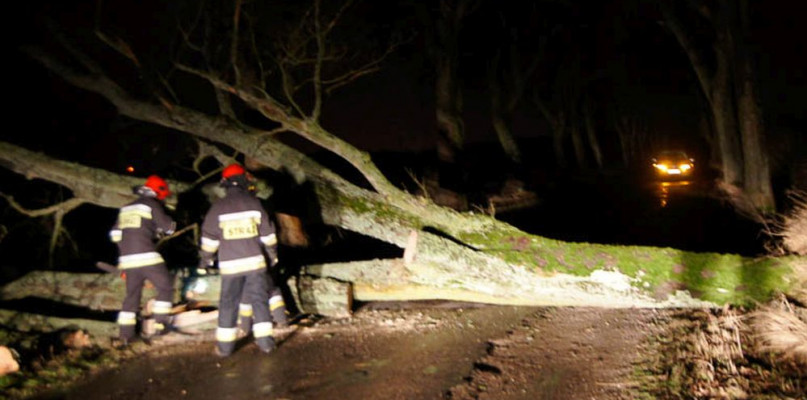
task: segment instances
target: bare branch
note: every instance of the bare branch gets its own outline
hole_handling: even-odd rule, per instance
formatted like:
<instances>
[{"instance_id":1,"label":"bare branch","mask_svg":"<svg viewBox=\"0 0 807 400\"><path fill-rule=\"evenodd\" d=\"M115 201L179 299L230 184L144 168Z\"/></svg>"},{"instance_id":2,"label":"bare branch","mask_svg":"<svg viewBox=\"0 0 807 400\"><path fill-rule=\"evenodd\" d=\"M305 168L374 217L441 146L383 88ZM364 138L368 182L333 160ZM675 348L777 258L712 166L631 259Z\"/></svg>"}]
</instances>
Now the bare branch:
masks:
<instances>
[{"instance_id":1,"label":"bare branch","mask_svg":"<svg viewBox=\"0 0 807 400\"><path fill-rule=\"evenodd\" d=\"M380 70L380 67L374 66L375 67L364 68L357 70L351 71L342 76L333 79L322 83L330 83L325 90L325 94L330 94L336 90L341 87L349 84L363 76L371 74L376 72Z\"/></svg>"},{"instance_id":2,"label":"bare branch","mask_svg":"<svg viewBox=\"0 0 807 400\"><path fill-rule=\"evenodd\" d=\"M242 83L241 75L238 64L238 41L239 35L240 19L242 0L235 0L235 9L233 17L233 29L230 48L230 62L235 75L235 81L237 85L241 85Z\"/></svg>"},{"instance_id":3,"label":"bare branch","mask_svg":"<svg viewBox=\"0 0 807 400\"><path fill-rule=\"evenodd\" d=\"M39 217L46 216L60 212L67 212L85 203L85 200L78 198L72 198L63 202L47 207L33 210L25 208L21 205L11 196L4 193L0 192L0 197L2 197L8 202L11 207L21 214L34 218Z\"/></svg>"},{"instance_id":4,"label":"bare branch","mask_svg":"<svg viewBox=\"0 0 807 400\"><path fill-rule=\"evenodd\" d=\"M322 30L320 23L320 0L315 0L315 17L314 21L315 27L315 35L317 46L317 60L314 67L313 81L314 93L314 104L310 118L318 122L321 113L322 101L322 66L325 55L325 39L327 32Z\"/></svg>"},{"instance_id":5,"label":"bare branch","mask_svg":"<svg viewBox=\"0 0 807 400\"><path fill-rule=\"evenodd\" d=\"M160 238L156 244L157 250L161 247L167 242L180 236L189 231L192 231L194 234L194 243L198 241L199 232L199 228L198 223L193 223L180 229L176 231L170 235Z\"/></svg>"},{"instance_id":6,"label":"bare branch","mask_svg":"<svg viewBox=\"0 0 807 400\"><path fill-rule=\"evenodd\" d=\"M335 14L331 20L326 26L323 32L325 36L337 26L339 21L344 14L353 4L353 0L349 0L344 2L340 8Z\"/></svg>"},{"instance_id":7,"label":"bare branch","mask_svg":"<svg viewBox=\"0 0 807 400\"><path fill-rule=\"evenodd\" d=\"M177 20L177 26L181 36L182 36L185 44L189 49L196 51L202 54L202 55L206 55L204 48L193 43L190 39L190 32L196 30L197 26L202 19L203 13L203 8L200 4L200 6L197 13L191 25L188 29L183 28L181 22Z\"/></svg>"},{"instance_id":8,"label":"bare branch","mask_svg":"<svg viewBox=\"0 0 807 400\"><path fill-rule=\"evenodd\" d=\"M695 42L691 39L682 25L680 20L675 14L671 4L668 3L669 0L664 0L658 3L661 9L666 24L688 56L695 72L702 86L704 95L710 103L714 100L711 91L713 84L705 61L696 47Z\"/></svg>"},{"instance_id":9,"label":"bare branch","mask_svg":"<svg viewBox=\"0 0 807 400\"><path fill-rule=\"evenodd\" d=\"M234 161L236 157L226 155L216 146L208 144L200 139L197 139L198 151L193 163L193 167L194 171L201 176L207 177L209 175L202 174L199 167L200 165L206 158L211 157L215 158L221 165L226 165Z\"/></svg>"},{"instance_id":10,"label":"bare branch","mask_svg":"<svg viewBox=\"0 0 807 400\"><path fill-rule=\"evenodd\" d=\"M302 121L292 116L286 107L267 94L266 92L261 92L264 98L259 98L225 82L218 77L212 74L178 63L177 68L184 71L205 79L216 88L235 95L250 104L272 121L285 125L292 121Z\"/></svg>"},{"instance_id":11,"label":"bare branch","mask_svg":"<svg viewBox=\"0 0 807 400\"><path fill-rule=\"evenodd\" d=\"M401 43L401 42L393 44L380 56L366 63L362 66L352 70L340 76L329 79L323 80L323 84L328 85L325 92L329 94L338 88L350 83L358 79L363 76L371 74L380 70L380 65L386 58L388 56L394 52Z\"/></svg>"},{"instance_id":12,"label":"bare branch","mask_svg":"<svg viewBox=\"0 0 807 400\"><path fill-rule=\"evenodd\" d=\"M266 87L266 77L268 73L264 66L262 59L259 52L255 34L251 23L249 23L248 27L250 30L250 41L251 49L255 57L255 61L258 66L259 74L259 81L256 86L262 87ZM248 22L250 22L249 15L246 15Z\"/></svg>"},{"instance_id":13,"label":"bare branch","mask_svg":"<svg viewBox=\"0 0 807 400\"><path fill-rule=\"evenodd\" d=\"M290 71L288 71L283 63L278 63L280 69L282 80L282 85L285 96L287 100L301 117L306 115L302 108L294 99L294 94L296 90Z\"/></svg>"},{"instance_id":14,"label":"bare branch","mask_svg":"<svg viewBox=\"0 0 807 400\"><path fill-rule=\"evenodd\" d=\"M282 128L295 133L336 154L355 167L380 194L396 194L402 191L391 184L371 161L370 156L323 129L315 119L303 119L292 116L278 103L270 97L260 98L250 93L234 87L209 74L183 66L182 68L208 80L213 86L218 87L235 95L270 120L279 123Z\"/></svg>"},{"instance_id":15,"label":"bare branch","mask_svg":"<svg viewBox=\"0 0 807 400\"><path fill-rule=\"evenodd\" d=\"M162 74L158 74L158 78L160 82L165 89L171 97L173 103L179 103L179 98L170 83L168 79L165 78Z\"/></svg>"},{"instance_id":16,"label":"bare branch","mask_svg":"<svg viewBox=\"0 0 807 400\"><path fill-rule=\"evenodd\" d=\"M131 61L140 70L142 66L131 47L122 39L118 37L112 38L108 36L99 30L96 30L96 36L103 42L123 56Z\"/></svg>"}]
</instances>

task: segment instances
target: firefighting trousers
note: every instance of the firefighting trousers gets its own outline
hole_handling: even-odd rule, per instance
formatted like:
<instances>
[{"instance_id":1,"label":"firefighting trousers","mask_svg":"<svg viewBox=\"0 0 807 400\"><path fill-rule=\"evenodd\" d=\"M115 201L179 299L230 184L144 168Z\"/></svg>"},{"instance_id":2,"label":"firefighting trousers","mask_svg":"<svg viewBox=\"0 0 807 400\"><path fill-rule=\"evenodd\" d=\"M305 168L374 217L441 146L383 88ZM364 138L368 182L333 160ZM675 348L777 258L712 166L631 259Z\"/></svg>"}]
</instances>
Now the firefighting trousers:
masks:
<instances>
[{"instance_id":1,"label":"firefighting trousers","mask_svg":"<svg viewBox=\"0 0 807 400\"><path fill-rule=\"evenodd\" d=\"M173 278L164 264L128 269L126 271L126 294L117 320L120 330L120 337L124 339L132 339L136 333L136 317L140 307L143 289L146 280L150 281L158 292L152 310L156 325L156 332L159 333L167 327L170 321L170 312L172 307L173 293Z\"/></svg>"},{"instance_id":2,"label":"firefighting trousers","mask_svg":"<svg viewBox=\"0 0 807 400\"><path fill-rule=\"evenodd\" d=\"M274 281L271 275L268 276L269 298L269 306L271 321L274 327L286 327L288 320L286 313L286 306L282 294L281 288L274 285ZM239 320L238 325L240 331L247 335L251 333L251 327L253 323L253 314L252 305L243 298L239 306Z\"/></svg>"},{"instance_id":3,"label":"firefighting trousers","mask_svg":"<svg viewBox=\"0 0 807 400\"><path fill-rule=\"evenodd\" d=\"M269 287L268 277L264 269L240 276L232 276L222 275L219 309L218 327L216 333L217 342L219 353L223 355L229 355L234 351L237 337L237 325L239 314L239 302L251 305L253 321L251 328L252 334L258 346L265 351L270 351L274 346L274 342L272 326L268 303Z\"/></svg>"}]
</instances>

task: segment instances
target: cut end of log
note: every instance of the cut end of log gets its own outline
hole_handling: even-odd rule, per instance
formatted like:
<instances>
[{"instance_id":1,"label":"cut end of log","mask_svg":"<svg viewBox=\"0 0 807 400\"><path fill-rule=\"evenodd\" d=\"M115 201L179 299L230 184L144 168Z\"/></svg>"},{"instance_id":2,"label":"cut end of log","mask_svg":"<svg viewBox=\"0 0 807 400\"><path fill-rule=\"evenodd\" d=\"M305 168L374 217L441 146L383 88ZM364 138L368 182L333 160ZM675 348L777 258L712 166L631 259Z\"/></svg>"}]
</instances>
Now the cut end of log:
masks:
<instances>
[{"instance_id":1,"label":"cut end of log","mask_svg":"<svg viewBox=\"0 0 807 400\"><path fill-rule=\"evenodd\" d=\"M403 261L404 259L404 265L409 265L415 261L417 250L418 232L413 229L410 233L406 247L404 250Z\"/></svg>"},{"instance_id":2,"label":"cut end of log","mask_svg":"<svg viewBox=\"0 0 807 400\"><path fill-rule=\"evenodd\" d=\"M92 344L89 333L84 330L80 330L70 331L63 333L61 340L65 348L70 349L79 349L88 347L92 346Z\"/></svg>"},{"instance_id":3,"label":"cut end of log","mask_svg":"<svg viewBox=\"0 0 807 400\"><path fill-rule=\"evenodd\" d=\"M0 346L0 376L19 371L20 366L15 352L11 349L5 346Z\"/></svg>"}]
</instances>

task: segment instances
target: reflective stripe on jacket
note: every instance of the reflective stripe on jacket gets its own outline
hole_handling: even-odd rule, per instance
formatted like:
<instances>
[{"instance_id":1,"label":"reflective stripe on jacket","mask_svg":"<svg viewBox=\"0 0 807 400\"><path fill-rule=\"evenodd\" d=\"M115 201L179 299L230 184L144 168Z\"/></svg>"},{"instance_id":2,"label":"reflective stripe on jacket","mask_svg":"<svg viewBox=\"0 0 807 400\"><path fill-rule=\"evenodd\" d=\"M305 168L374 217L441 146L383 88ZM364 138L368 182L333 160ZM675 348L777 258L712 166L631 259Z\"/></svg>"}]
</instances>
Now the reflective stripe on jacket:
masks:
<instances>
[{"instance_id":1,"label":"reflective stripe on jacket","mask_svg":"<svg viewBox=\"0 0 807 400\"><path fill-rule=\"evenodd\" d=\"M161 234L172 234L175 228L175 223L165 211L161 203L156 198L144 196L120 208L116 221L109 234L111 240L117 244L119 251L118 266L121 270L161 264L165 261L156 250L156 241Z\"/></svg>"},{"instance_id":2,"label":"reflective stripe on jacket","mask_svg":"<svg viewBox=\"0 0 807 400\"><path fill-rule=\"evenodd\" d=\"M205 217L202 227L201 249L204 257L205 253L212 258L212 254L218 252L219 269L222 275L242 274L267 268L264 250L273 260L276 255L277 238L274 223L270 220L268 214L261 204L259 199L240 187L228 188L226 196L213 204Z\"/></svg>"}]
</instances>

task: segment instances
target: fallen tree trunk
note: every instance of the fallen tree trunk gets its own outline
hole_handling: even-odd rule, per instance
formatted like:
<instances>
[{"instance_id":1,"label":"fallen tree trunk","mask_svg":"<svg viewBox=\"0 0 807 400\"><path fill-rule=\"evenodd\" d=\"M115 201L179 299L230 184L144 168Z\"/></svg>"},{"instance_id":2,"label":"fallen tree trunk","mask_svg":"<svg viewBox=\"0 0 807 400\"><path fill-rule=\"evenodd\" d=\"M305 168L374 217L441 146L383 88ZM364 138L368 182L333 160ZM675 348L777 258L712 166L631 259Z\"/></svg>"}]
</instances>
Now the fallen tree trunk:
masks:
<instances>
[{"instance_id":1,"label":"fallen tree trunk","mask_svg":"<svg viewBox=\"0 0 807 400\"><path fill-rule=\"evenodd\" d=\"M716 305L761 303L780 291L799 301L807 303L807 257L785 257L753 259L729 254L695 253L666 248L638 246L613 246L583 243L568 243L528 234L485 215L468 213L462 214L411 197L412 203L404 209L385 202L378 194L353 186L336 187L322 182L314 182L324 222L366 235L405 248L415 248L417 262L404 268L409 273L388 285L422 284L435 288L443 284L445 289L462 290L483 295L504 293L529 299L543 298L538 304L546 304L546 297L530 292L545 287L543 283L565 277L580 283L575 286L597 288L604 273L619 274L619 285L626 284L635 292L653 300L640 302L646 305L670 301L681 292L687 292L689 297ZM44 162L38 164L38 172L58 167L62 176L72 169L79 169L84 172L71 175L75 181L92 180L102 175L77 164L66 162ZM16 160L36 157L47 161L48 157L0 141L0 160ZM457 234L446 237L430 232L435 231L445 234L446 230L433 229L435 225L455 227L449 231ZM364 281L344 278L344 282L353 282L354 288L362 286ZM105 171L111 180L116 175ZM94 198L109 198L100 194ZM43 171L39 176L50 176ZM554 298L559 302L562 295Z\"/></svg>"},{"instance_id":2,"label":"fallen tree trunk","mask_svg":"<svg viewBox=\"0 0 807 400\"><path fill-rule=\"evenodd\" d=\"M125 294L125 282L118 274L106 273L101 274L85 273L75 273L56 271L32 271L20 278L7 284L0 289L0 301L6 301L30 298L39 298L74 306L85 307L91 310L119 310ZM154 298L157 293L153 286L147 284L144 289L141 303L144 307L148 300ZM177 296L174 301L179 301L179 295L183 284L182 280L176 280Z\"/></svg>"},{"instance_id":3,"label":"fallen tree trunk","mask_svg":"<svg viewBox=\"0 0 807 400\"><path fill-rule=\"evenodd\" d=\"M316 314L336 318L344 318L352 316L354 295L351 283L325 277L318 277L307 275L289 278L288 285L294 298L296 308L303 314Z\"/></svg>"}]
</instances>

